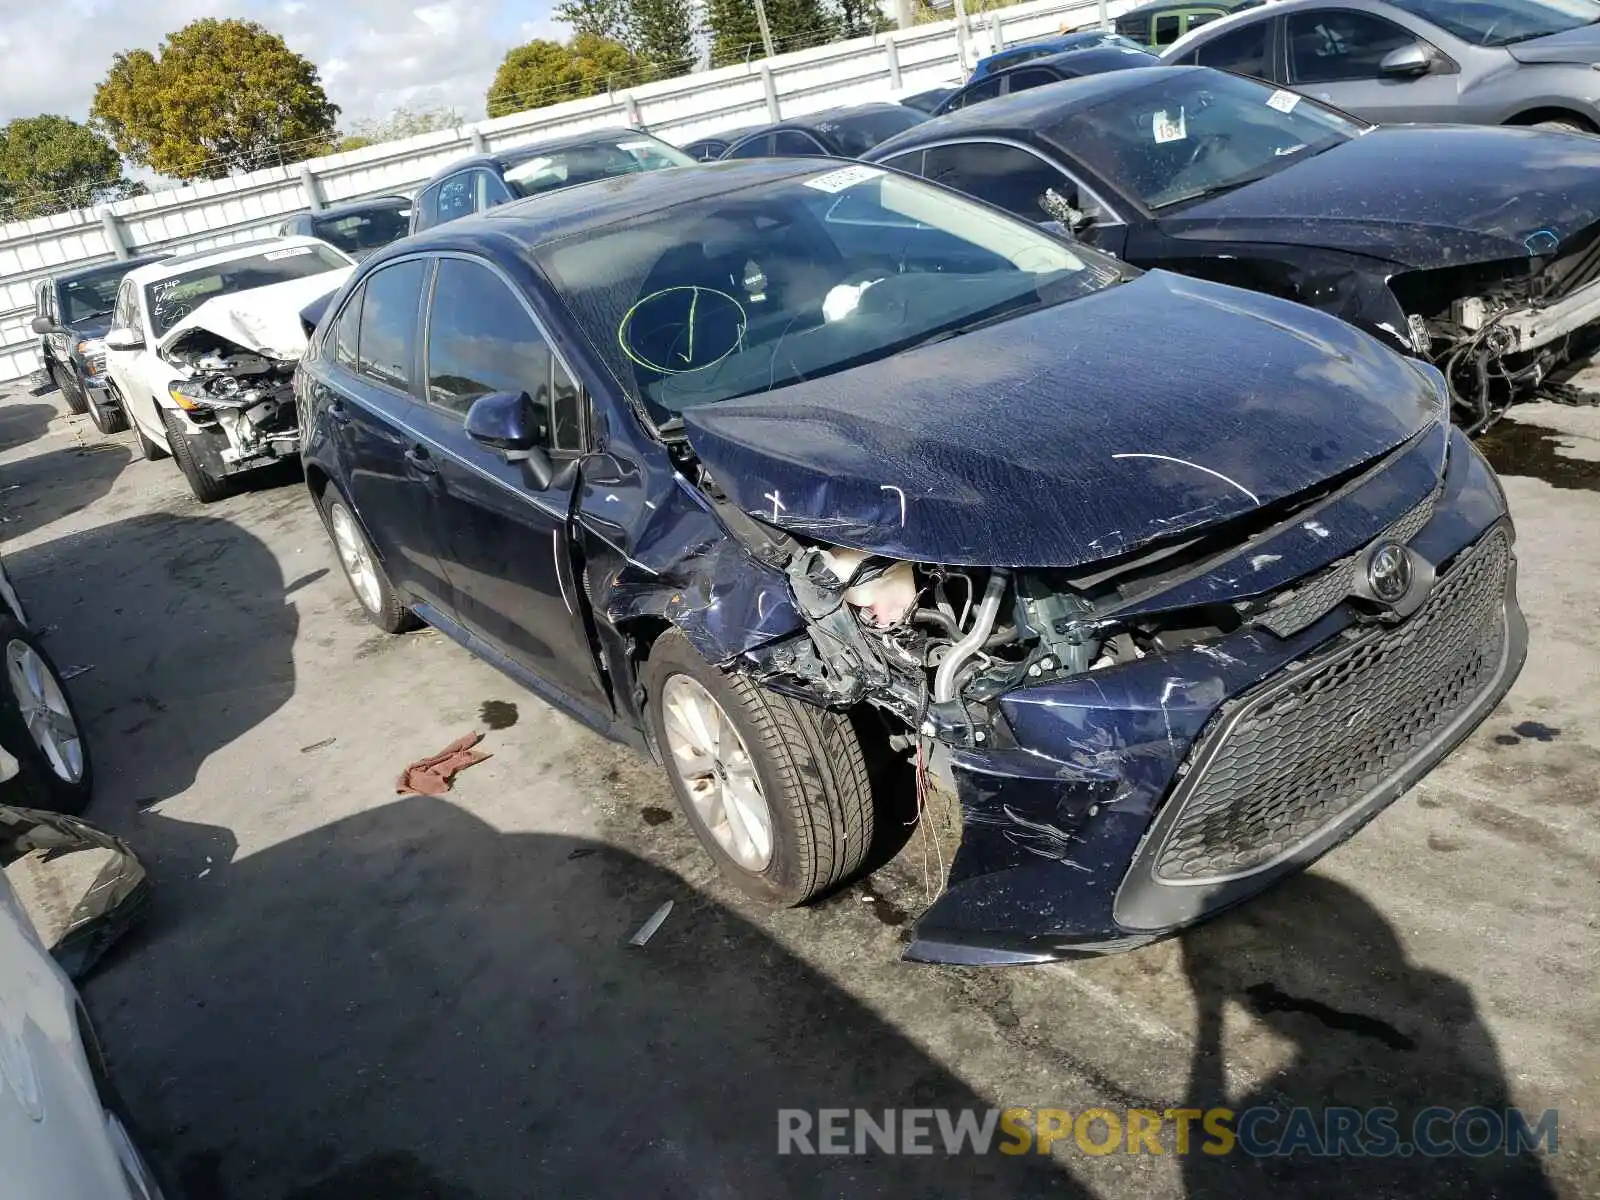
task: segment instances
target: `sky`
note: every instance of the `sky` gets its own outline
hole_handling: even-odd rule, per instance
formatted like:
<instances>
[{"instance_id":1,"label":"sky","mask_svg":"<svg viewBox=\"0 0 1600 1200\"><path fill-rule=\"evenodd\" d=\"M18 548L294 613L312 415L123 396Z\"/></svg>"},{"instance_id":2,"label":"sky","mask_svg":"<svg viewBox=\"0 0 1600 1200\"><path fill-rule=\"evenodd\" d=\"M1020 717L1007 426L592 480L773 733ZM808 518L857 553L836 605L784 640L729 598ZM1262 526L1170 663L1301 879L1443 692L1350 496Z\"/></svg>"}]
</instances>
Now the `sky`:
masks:
<instances>
[{"instance_id":1,"label":"sky","mask_svg":"<svg viewBox=\"0 0 1600 1200\"><path fill-rule=\"evenodd\" d=\"M485 93L506 50L533 38L563 36L565 31L549 17L550 0L434 0L416 5L402 0L52 0L0 0L0 125L14 117L53 113L85 121L95 90L117 52L140 47L154 52L165 35L201 16L254 19L284 37L290 47L316 63L328 98L342 107L341 128L364 119L381 119L400 106L453 108L466 120L482 118Z\"/></svg>"}]
</instances>

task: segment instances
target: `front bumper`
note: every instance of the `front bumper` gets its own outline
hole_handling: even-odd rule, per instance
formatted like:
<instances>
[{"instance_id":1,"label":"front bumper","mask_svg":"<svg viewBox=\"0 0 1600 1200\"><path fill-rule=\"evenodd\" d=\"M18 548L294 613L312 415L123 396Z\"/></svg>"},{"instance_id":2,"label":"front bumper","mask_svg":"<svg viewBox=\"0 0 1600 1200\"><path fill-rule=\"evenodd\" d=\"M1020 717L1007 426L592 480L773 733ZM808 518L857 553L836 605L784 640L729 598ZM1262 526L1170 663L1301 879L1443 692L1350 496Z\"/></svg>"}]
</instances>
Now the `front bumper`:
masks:
<instances>
[{"instance_id":1,"label":"front bumper","mask_svg":"<svg viewBox=\"0 0 1600 1200\"><path fill-rule=\"evenodd\" d=\"M924 961L994 964L1032 962L1126 949L1163 936L1245 899L1308 864L1357 830L1420 778L1484 719L1513 683L1526 656L1526 626L1517 604L1511 527L1497 483L1477 452L1456 436L1445 486L1409 547L1437 568L1437 577L1422 607L1398 624L1371 624L1346 600L1287 638L1250 626L1216 643L1014 694L1002 703L1020 749L953 755L952 772L961 801L964 833L946 891L921 918L906 957Z\"/></svg>"},{"instance_id":2,"label":"front bumper","mask_svg":"<svg viewBox=\"0 0 1600 1200\"><path fill-rule=\"evenodd\" d=\"M1530 305L1507 313L1494 323L1499 328L1511 338L1508 353L1520 353L1537 349L1600 320L1600 281L1595 281L1561 299L1547 303Z\"/></svg>"}]
</instances>

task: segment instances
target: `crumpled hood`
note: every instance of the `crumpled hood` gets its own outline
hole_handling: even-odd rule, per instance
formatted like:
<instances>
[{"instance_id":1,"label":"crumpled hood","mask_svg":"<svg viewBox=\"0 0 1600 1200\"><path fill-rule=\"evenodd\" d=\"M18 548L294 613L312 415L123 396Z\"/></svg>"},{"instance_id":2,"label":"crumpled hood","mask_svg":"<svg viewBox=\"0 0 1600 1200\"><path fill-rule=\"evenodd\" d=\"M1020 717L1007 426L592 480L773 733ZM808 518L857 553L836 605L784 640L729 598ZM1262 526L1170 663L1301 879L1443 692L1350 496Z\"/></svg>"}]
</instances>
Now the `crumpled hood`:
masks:
<instances>
[{"instance_id":1,"label":"crumpled hood","mask_svg":"<svg viewBox=\"0 0 1600 1200\"><path fill-rule=\"evenodd\" d=\"M1159 271L1087 297L853 369L754 396L689 409L683 416L690 443L732 503L764 521L824 541L905 559L956 565L1074 566L1115 556L1156 538L1235 518L1383 454L1437 418L1442 404L1429 378L1373 339L1331 316L1270 297Z\"/></svg>"},{"instance_id":2,"label":"crumpled hood","mask_svg":"<svg viewBox=\"0 0 1600 1200\"><path fill-rule=\"evenodd\" d=\"M192 331L201 330L230 340L245 349L278 359L298 359L305 349L307 337L300 323L300 310L315 299L340 288L355 268L350 266L259 288L218 296L199 305L161 337L157 350L164 356Z\"/></svg>"},{"instance_id":3,"label":"crumpled hood","mask_svg":"<svg viewBox=\"0 0 1600 1200\"><path fill-rule=\"evenodd\" d=\"M1600 218L1600 138L1527 129L1455 126L1398 126L1381 128L1247 186L1194 205L1159 221L1163 231L1183 239L1249 241L1323 247L1363 254L1417 270L1545 253L1554 245L1544 231L1562 241Z\"/></svg>"},{"instance_id":4,"label":"crumpled hood","mask_svg":"<svg viewBox=\"0 0 1600 1200\"><path fill-rule=\"evenodd\" d=\"M1591 24L1523 42L1514 43L1504 48L1515 60L1524 63L1573 63L1584 64L1600 62L1600 25Z\"/></svg>"}]
</instances>

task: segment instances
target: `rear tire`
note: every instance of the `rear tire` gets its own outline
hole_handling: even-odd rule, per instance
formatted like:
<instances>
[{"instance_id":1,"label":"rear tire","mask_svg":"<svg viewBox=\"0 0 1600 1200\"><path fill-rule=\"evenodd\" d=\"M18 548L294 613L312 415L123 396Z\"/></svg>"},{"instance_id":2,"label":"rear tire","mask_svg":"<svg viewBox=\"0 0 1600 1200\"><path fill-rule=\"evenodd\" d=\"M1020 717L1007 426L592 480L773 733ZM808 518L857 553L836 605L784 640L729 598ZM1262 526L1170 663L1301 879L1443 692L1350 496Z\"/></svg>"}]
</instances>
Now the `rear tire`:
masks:
<instances>
[{"instance_id":1,"label":"rear tire","mask_svg":"<svg viewBox=\"0 0 1600 1200\"><path fill-rule=\"evenodd\" d=\"M169 411L163 409L162 417L175 460L188 483L196 499L203 504L213 503L230 495L231 489L228 479L212 476L194 456L190 442L192 435L188 434L177 417Z\"/></svg>"},{"instance_id":2,"label":"rear tire","mask_svg":"<svg viewBox=\"0 0 1600 1200\"><path fill-rule=\"evenodd\" d=\"M9 615L0 616L0 744L16 758L20 773L0 786L7 803L71 814L81 813L91 798L93 783L92 764L81 721L56 666L35 635ZM52 724L59 761L54 760L34 732L43 723ZM74 777L65 731L68 726L75 736L78 769ZM55 714L53 718L43 713L45 707Z\"/></svg>"},{"instance_id":3,"label":"rear tire","mask_svg":"<svg viewBox=\"0 0 1600 1200\"><path fill-rule=\"evenodd\" d=\"M330 538L346 579L369 621L385 632L398 635L419 628L422 622L399 598L383 566L349 504L335 484L328 482L318 500Z\"/></svg>"},{"instance_id":4,"label":"rear tire","mask_svg":"<svg viewBox=\"0 0 1600 1200\"><path fill-rule=\"evenodd\" d=\"M1536 129L1590 135L1594 132L1586 126L1576 121L1562 120L1547 120L1534 123L1531 127Z\"/></svg>"},{"instance_id":5,"label":"rear tire","mask_svg":"<svg viewBox=\"0 0 1600 1200\"><path fill-rule=\"evenodd\" d=\"M861 867L874 836L874 808L868 770L854 728L846 715L810 706L760 687L741 675L725 672L707 662L678 630L671 630L655 643L645 669L647 718L678 801L692 828L725 877L750 895L773 905L798 906L832 889ZM740 839L728 831L736 826L751 829L749 817L733 818L733 781L747 777L752 767L767 817L766 837L752 840L768 851L764 862L739 861ZM710 725L694 715L693 704L710 699L725 722L710 734L717 747L714 755L700 754L684 732Z\"/></svg>"}]
</instances>

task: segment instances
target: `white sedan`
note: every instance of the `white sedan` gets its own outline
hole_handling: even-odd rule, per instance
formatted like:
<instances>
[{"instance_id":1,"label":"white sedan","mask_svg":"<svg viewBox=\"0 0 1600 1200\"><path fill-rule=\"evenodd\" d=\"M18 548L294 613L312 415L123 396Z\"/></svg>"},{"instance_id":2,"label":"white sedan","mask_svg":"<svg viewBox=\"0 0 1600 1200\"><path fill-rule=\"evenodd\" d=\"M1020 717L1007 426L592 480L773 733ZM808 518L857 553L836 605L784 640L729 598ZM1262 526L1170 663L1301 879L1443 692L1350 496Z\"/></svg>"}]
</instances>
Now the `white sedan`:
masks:
<instances>
[{"instance_id":1,"label":"white sedan","mask_svg":"<svg viewBox=\"0 0 1600 1200\"><path fill-rule=\"evenodd\" d=\"M299 453L299 435L292 389L293 370L307 342L299 317L300 309L340 287L354 266L353 258L314 237L285 237L245 243L165 259L131 271L122 281L105 344L109 382L146 458L174 457L198 500L207 503L228 494L233 477Z\"/></svg>"}]
</instances>

